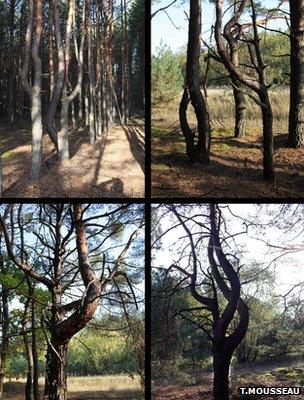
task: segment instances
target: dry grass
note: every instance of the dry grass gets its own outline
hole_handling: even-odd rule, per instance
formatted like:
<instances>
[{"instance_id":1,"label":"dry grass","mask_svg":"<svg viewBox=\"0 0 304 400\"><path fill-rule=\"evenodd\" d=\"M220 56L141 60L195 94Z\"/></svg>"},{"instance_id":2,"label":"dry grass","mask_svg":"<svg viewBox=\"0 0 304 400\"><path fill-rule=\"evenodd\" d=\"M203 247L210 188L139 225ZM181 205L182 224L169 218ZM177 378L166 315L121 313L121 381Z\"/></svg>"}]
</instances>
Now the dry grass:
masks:
<instances>
[{"instance_id":1,"label":"dry grass","mask_svg":"<svg viewBox=\"0 0 304 400\"><path fill-rule=\"evenodd\" d=\"M152 118L152 190L153 197L204 197L261 198L265 197L272 198L302 197L304 193L304 175L303 171L304 155L304 149L297 150L286 148L289 104L289 93L287 89L282 89L270 92L274 116L275 153L274 158L277 179L273 182L265 182L262 178L262 128L260 112L258 107L252 100L248 100L247 115L247 134L245 138L239 139L233 139L234 111L232 91L226 89L211 89L209 93L208 100L212 123L211 163L207 166L196 164L189 164L185 151L185 145L179 125L178 116L179 98L163 107L153 111ZM193 111L190 110L189 117L190 125L195 122Z\"/></svg>"},{"instance_id":2,"label":"dry grass","mask_svg":"<svg viewBox=\"0 0 304 400\"><path fill-rule=\"evenodd\" d=\"M138 375L133 378L127 375L105 375L107 376L69 377L68 380L68 389L70 393L76 393L82 391L87 391L87 392L100 390L101 391L114 391L118 389L122 391L140 391L140 380Z\"/></svg>"},{"instance_id":3,"label":"dry grass","mask_svg":"<svg viewBox=\"0 0 304 400\"><path fill-rule=\"evenodd\" d=\"M228 133L233 131L234 117L234 102L232 92L230 88L213 88L208 91L208 102L212 123L213 129L226 129ZM289 90L285 88L281 88L280 90L270 91L270 97L273 109L274 117L274 132L287 132L288 123L289 101ZM171 124L178 121L178 112L180 96L177 96L175 100L159 108L155 108L152 113L153 128L165 128ZM261 130L262 126L260 115L260 110L256 103L251 99L247 97L247 127L250 133L257 130ZM189 123L195 123L195 118L192 109L190 109L189 118Z\"/></svg>"},{"instance_id":4,"label":"dry grass","mask_svg":"<svg viewBox=\"0 0 304 400\"><path fill-rule=\"evenodd\" d=\"M94 376L72 377L68 377L68 400L139 400L143 400L143 395L140 383L139 376L135 375L133 378L127 375L108 375L106 376ZM4 390L4 400L20 400L24 399L25 379L22 378L17 381L6 382ZM40 378L39 380L41 399L45 397L41 396L43 392L44 378Z\"/></svg>"}]
</instances>

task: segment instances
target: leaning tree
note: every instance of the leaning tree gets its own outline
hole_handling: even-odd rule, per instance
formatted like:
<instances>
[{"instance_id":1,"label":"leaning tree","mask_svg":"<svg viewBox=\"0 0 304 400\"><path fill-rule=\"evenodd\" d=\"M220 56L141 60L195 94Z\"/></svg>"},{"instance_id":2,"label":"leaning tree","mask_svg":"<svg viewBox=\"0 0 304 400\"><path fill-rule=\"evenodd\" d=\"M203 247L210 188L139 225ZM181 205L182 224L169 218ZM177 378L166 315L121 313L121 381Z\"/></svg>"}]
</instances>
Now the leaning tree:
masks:
<instances>
[{"instance_id":1,"label":"leaning tree","mask_svg":"<svg viewBox=\"0 0 304 400\"><path fill-rule=\"evenodd\" d=\"M249 321L249 313L247 305L241 296L241 286L238 268L239 254L232 254L231 246L234 242L234 234L228 234L226 230L227 226L220 207L216 204L191 206L171 205L164 206L167 221L171 218L171 226L159 235L159 239L170 231L171 238L178 238L175 243L179 250L175 252L176 261L168 268L168 273L173 273L180 277L179 282L174 288L179 291L183 287L188 289L197 305L186 309L180 310L179 315L195 325L207 336L211 345L213 357L213 392L214 400L229 400L229 372L232 355L245 336Z\"/></svg>"},{"instance_id":2,"label":"leaning tree","mask_svg":"<svg viewBox=\"0 0 304 400\"><path fill-rule=\"evenodd\" d=\"M121 291L125 298L126 292L130 302L134 296L133 284L128 272L135 253L142 240L140 236L143 222L143 211L141 205L53 204L21 205L7 205L0 216L0 222L8 256L17 269L21 271L39 286L46 288L50 295L51 303L46 303L40 323L47 342L45 395L51 400L67 400L67 353L69 344L74 335L86 326L102 304ZM9 211L10 218L4 218Z\"/></svg>"},{"instance_id":3,"label":"leaning tree","mask_svg":"<svg viewBox=\"0 0 304 400\"><path fill-rule=\"evenodd\" d=\"M199 0L190 0L189 28L188 37L186 71L185 87L180 104L179 115L181 129L185 139L186 145L186 149L190 162L198 162L204 164L209 163L210 141L210 131L211 133L210 121L206 98L200 90L201 83L200 74L200 53L201 47L200 43L201 39L201 5ZM188 123L187 116L187 109L190 101L192 105L195 113L197 124L197 140L194 133L191 129Z\"/></svg>"},{"instance_id":4,"label":"leaning tree","mask_svg":"<svg viewBox=\"0 0 304 400\"><path fill-rule=\"evenodd\" d=\"M215 35L216 44L218 53L229 74L250 90L246 93L259 105L262 114L263 130L263 177L270 180L274 179L275 175L273 161L273 154L274 150L273 139L273 114L268 90L271 85L267 84L265 70L267 66L263 60L260 45L260 39L256 11L256 5L253 0L241 0L236 10L226 23L223 22L224 12L224 0L216 0L215 4L216 10ZM247 45L250 63L247 67L255 73L250 75L243 70L232 61L230 54L227 50L226 43L231 46L235 40L240 41ZM248 2L251 6L252 20L252 30L248 32L244 32L239 22L240 19L244 13Z\"/></svg>"}]
</instances>

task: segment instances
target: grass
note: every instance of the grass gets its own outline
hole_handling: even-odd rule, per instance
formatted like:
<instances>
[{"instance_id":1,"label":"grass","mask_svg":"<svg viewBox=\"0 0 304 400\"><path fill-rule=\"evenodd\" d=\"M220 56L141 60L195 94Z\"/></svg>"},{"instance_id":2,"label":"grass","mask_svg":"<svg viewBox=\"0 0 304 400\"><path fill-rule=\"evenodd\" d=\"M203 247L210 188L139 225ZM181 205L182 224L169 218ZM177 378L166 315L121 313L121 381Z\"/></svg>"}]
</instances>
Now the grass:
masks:
<instances>
[{"instance_id":1,"label":"grass","mask_svg":"<svg viewBox=\"0 0 304 400\"><path fill-rule=\"evenodd\" d=\"M76 393L80 391L88 391L86 392L95 391L114 391L118 389L121 391L141 391L139 376L135 375L134 378L127 375L107 375L105 376L94 376L72 377L68 377L68 389L70 393Z\"/></svg>"},{"instance_id":2,"label":"grass","mask_svg":"<svg viewBox=\"0 0 304 400\"><path fill-rule=\"evenodd\" d=\"M67 385L68 387L68 400L100 400L101 398L105 400L143 400L144 397L141 388L139 376L135 374L133 378L127 375L107 375L103 376L94 376L68 377ZM4 400L19 400L24 399L25 378L22 378L17 381L13 380L5 383L4 394ZM40 391L42 394L44 383L44 378L39 379Z\"/></svg>"},{"instance_id":3,"label":"grass","mask_svg":"<svg viewBox=\"0 0 304 400\"><path fill-rule=\"evenodd\" d=\"M274 133L275 151L274 158L276 173L276 178L274 182L265 182L262 178L262 128L261 117L259 108L251 99L247 99L247 113L246 138L233 138L234 118L234 107L232 91L228 89L209 89L208 100L212 126L211 161L209 165L189 164L185 151L185 144L179 125L178 117L179 97L170 103L160 108L153 110L152 117L152 177L153 197L218 197L223 196L241 198L264 197L276 198L293 197L302 197L304 193L304 177L303 173L304 151L286 148L289 104L289 90L282 89L270 92L274 116ZM195 119L193 110L189 109L189 124L195 127Z\"/></svg>"}]
</instances>

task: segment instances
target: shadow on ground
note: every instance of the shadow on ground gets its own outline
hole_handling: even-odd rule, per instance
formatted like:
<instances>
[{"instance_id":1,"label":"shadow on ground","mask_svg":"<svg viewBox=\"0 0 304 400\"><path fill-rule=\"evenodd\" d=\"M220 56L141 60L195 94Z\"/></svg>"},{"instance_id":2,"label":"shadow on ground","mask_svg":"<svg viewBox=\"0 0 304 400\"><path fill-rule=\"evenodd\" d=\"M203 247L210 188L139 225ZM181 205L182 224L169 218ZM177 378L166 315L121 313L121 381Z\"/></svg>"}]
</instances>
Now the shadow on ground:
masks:
<instances>
[{"instance_id":1,"label":"shadow on ground","mask_svg":"<svg viewBox=\"0 0 304 400\"><path fill-rule=\"evenodd\" d=\"M123 128L129 143L130 149L134 157L140 166L143 172L145 172L145 147L144 136L142 133L142 126L134 123L127 126L124 126Z\"/></svg>"},{"instance_id":2,"label":"shadow on ground","mask_svg":"<svg viewBox=\"0 0 304 400\"><path fill-rule=\"evenodd\" d=\"M130 390L121 390L113 388L113 390L109 391L83 391L75 393L68 393L68 400L143 400L143 395L140 391ZM24 400L25 383L19 382L6 382L4 385L4 395L3 400ZM43 397L43 387L40 386L40 392L41 400Z\"/></svg>"},{"instance_id":3,"label":"shadow on ground","mask_svg":"<svg viewBox=\"0 0 304 400\"><path fill-rule=\"evenodd\" d=\"M95 197L106 198L137 197L141 196L144 176L140 174L144 167L144 146L143 135L139 125L134 124L126 132L121 127L115 126L112 131L98 139L92 147L89 142L89 134L87 129L70 132L70 159L66 165L60 165L53 145L46 134L44 135L43 144L43 161L41 178L36 182L30 182L29 178L30 170L30 135L28 130L16 131L14 135L9 134L1 138L4 149L3 165L4 175L4 183L3 198L26 197L48 198Z\"/></svg>"},{"instance_id":4,"label":"shadow on ground","mask_svg":"<svg viewBox=\"0 0 304 400\"><path fill-rule=\"evenodd\" d=\"M219 197L224 196L238 198L269 197L302 197L304 192L304 176L303 171L304 149L291 149L286 147L287 139L287 134L277 134L274 138L274 145L275 149L274 158L276 177L274 181L263 181L262 164L262 145L258 134L247 139L248 143L243 143L244 139L235 139L231 137L212 137L211 158L209 165L204 165L196 163L190 163L185 153L185 144L180 130L175 129L167 132L158 128L153 134L152 153L152 167L153 197L181 197L200 196Z\"/></svg>"}]
</instances>

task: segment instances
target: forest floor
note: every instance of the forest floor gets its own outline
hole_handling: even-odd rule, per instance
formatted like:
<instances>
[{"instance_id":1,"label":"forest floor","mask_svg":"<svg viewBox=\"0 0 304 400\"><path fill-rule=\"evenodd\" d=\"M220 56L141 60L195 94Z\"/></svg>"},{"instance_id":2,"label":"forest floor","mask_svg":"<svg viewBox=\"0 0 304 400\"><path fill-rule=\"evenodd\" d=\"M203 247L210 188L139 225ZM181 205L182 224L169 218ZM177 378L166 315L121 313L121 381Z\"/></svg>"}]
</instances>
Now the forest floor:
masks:
<instances>
[{"instance_id":1,"label":"forest floor","mask_svg":"<svg viewBox=\"0 0 304 400\"><path fill-rule=\"evenodd\" d=\"M230 400L250 399L259 400L265 399L282 400L291 400L295 398L299 400L304 400L304 394L302 389L302 395L268 395L249 395L243 396L239 394L238 387L254 386L257 387L263 386L268 387L274 387L303 386L303 381L299 382L293 369L287 368L283 362L281 367L279 367L280 363L275 363L264 366L258 365L246 367L241 367L234 375L233 382L230 386L231 391ZM153 389L152 400L212 400L212 373L208 372L192 373L191 379L194 383L190 384L185 383L181 384L159 385ZM303 372L303 362L299 366Z\"/></svg>"},{"instance_id":2,"label":"forest floor","mask_svg":"<svg viewBox=\"0 0 304 400\"><path fill-rule=\"evenodd\" d=\"M41 179L33 184L29 181L30 155L31 148L30 143L31 135L29 130L24 128L17 131L8 132L0 125L0 134L2 145L3 157L4 186L3 197L11 198L54 197L66 198L85 197L118 197L144 197L144 135L143 122L131 121L129 126L124 128L118 125L112 127L106 136L96 141L94 145L90 145L87 130L79 130L70 133L70 160L63 166L58 163L54 147L46 134L43 138L43 167Z\"/></svg>"},{"instance_id":3,"label":"forest floor","mask_svg":"<svg viewBox=\"0 0 304 400\"><path fill-rule=\"evenodd\" d=\"M247 129L245 138L233 138L233 103L230 91L221 89L214 89L209 91L209 102L212 124L212 134L210 163L206 166L196 163L190 164L186 155L184 139L179 125L178 116L179 98L167 104L162 108L155 109L152 114L152 197L219 197L244 198L273 198L304 197L304 148L292 149L286 147L287 139L288 111L288 90L283 90L271 93L274 116L274 162L276 174L276 179L272 182L264 181L262 177L262 130L260 113L256 105L249 101L247 113ZM195 127L193 114L190 110L189 116L190 126Z\"/></svg>"},{"instance_id":4,"label":"forest floor","mask_svg":"<svg viewBox=\"0 0 304 400\"><path fill-rule=\"evenodd\" d=\"M78 377L68 377L68 400L143 400L144 396L142 394L138 377L132 378L125 375L108 375L110 376ZM21 379L18 381L6 382L4 386L4 400L24 400L25 379ZM42 387L43 379L41 379L41 395L43 392Z\"/></svg>"}]
</instances>

